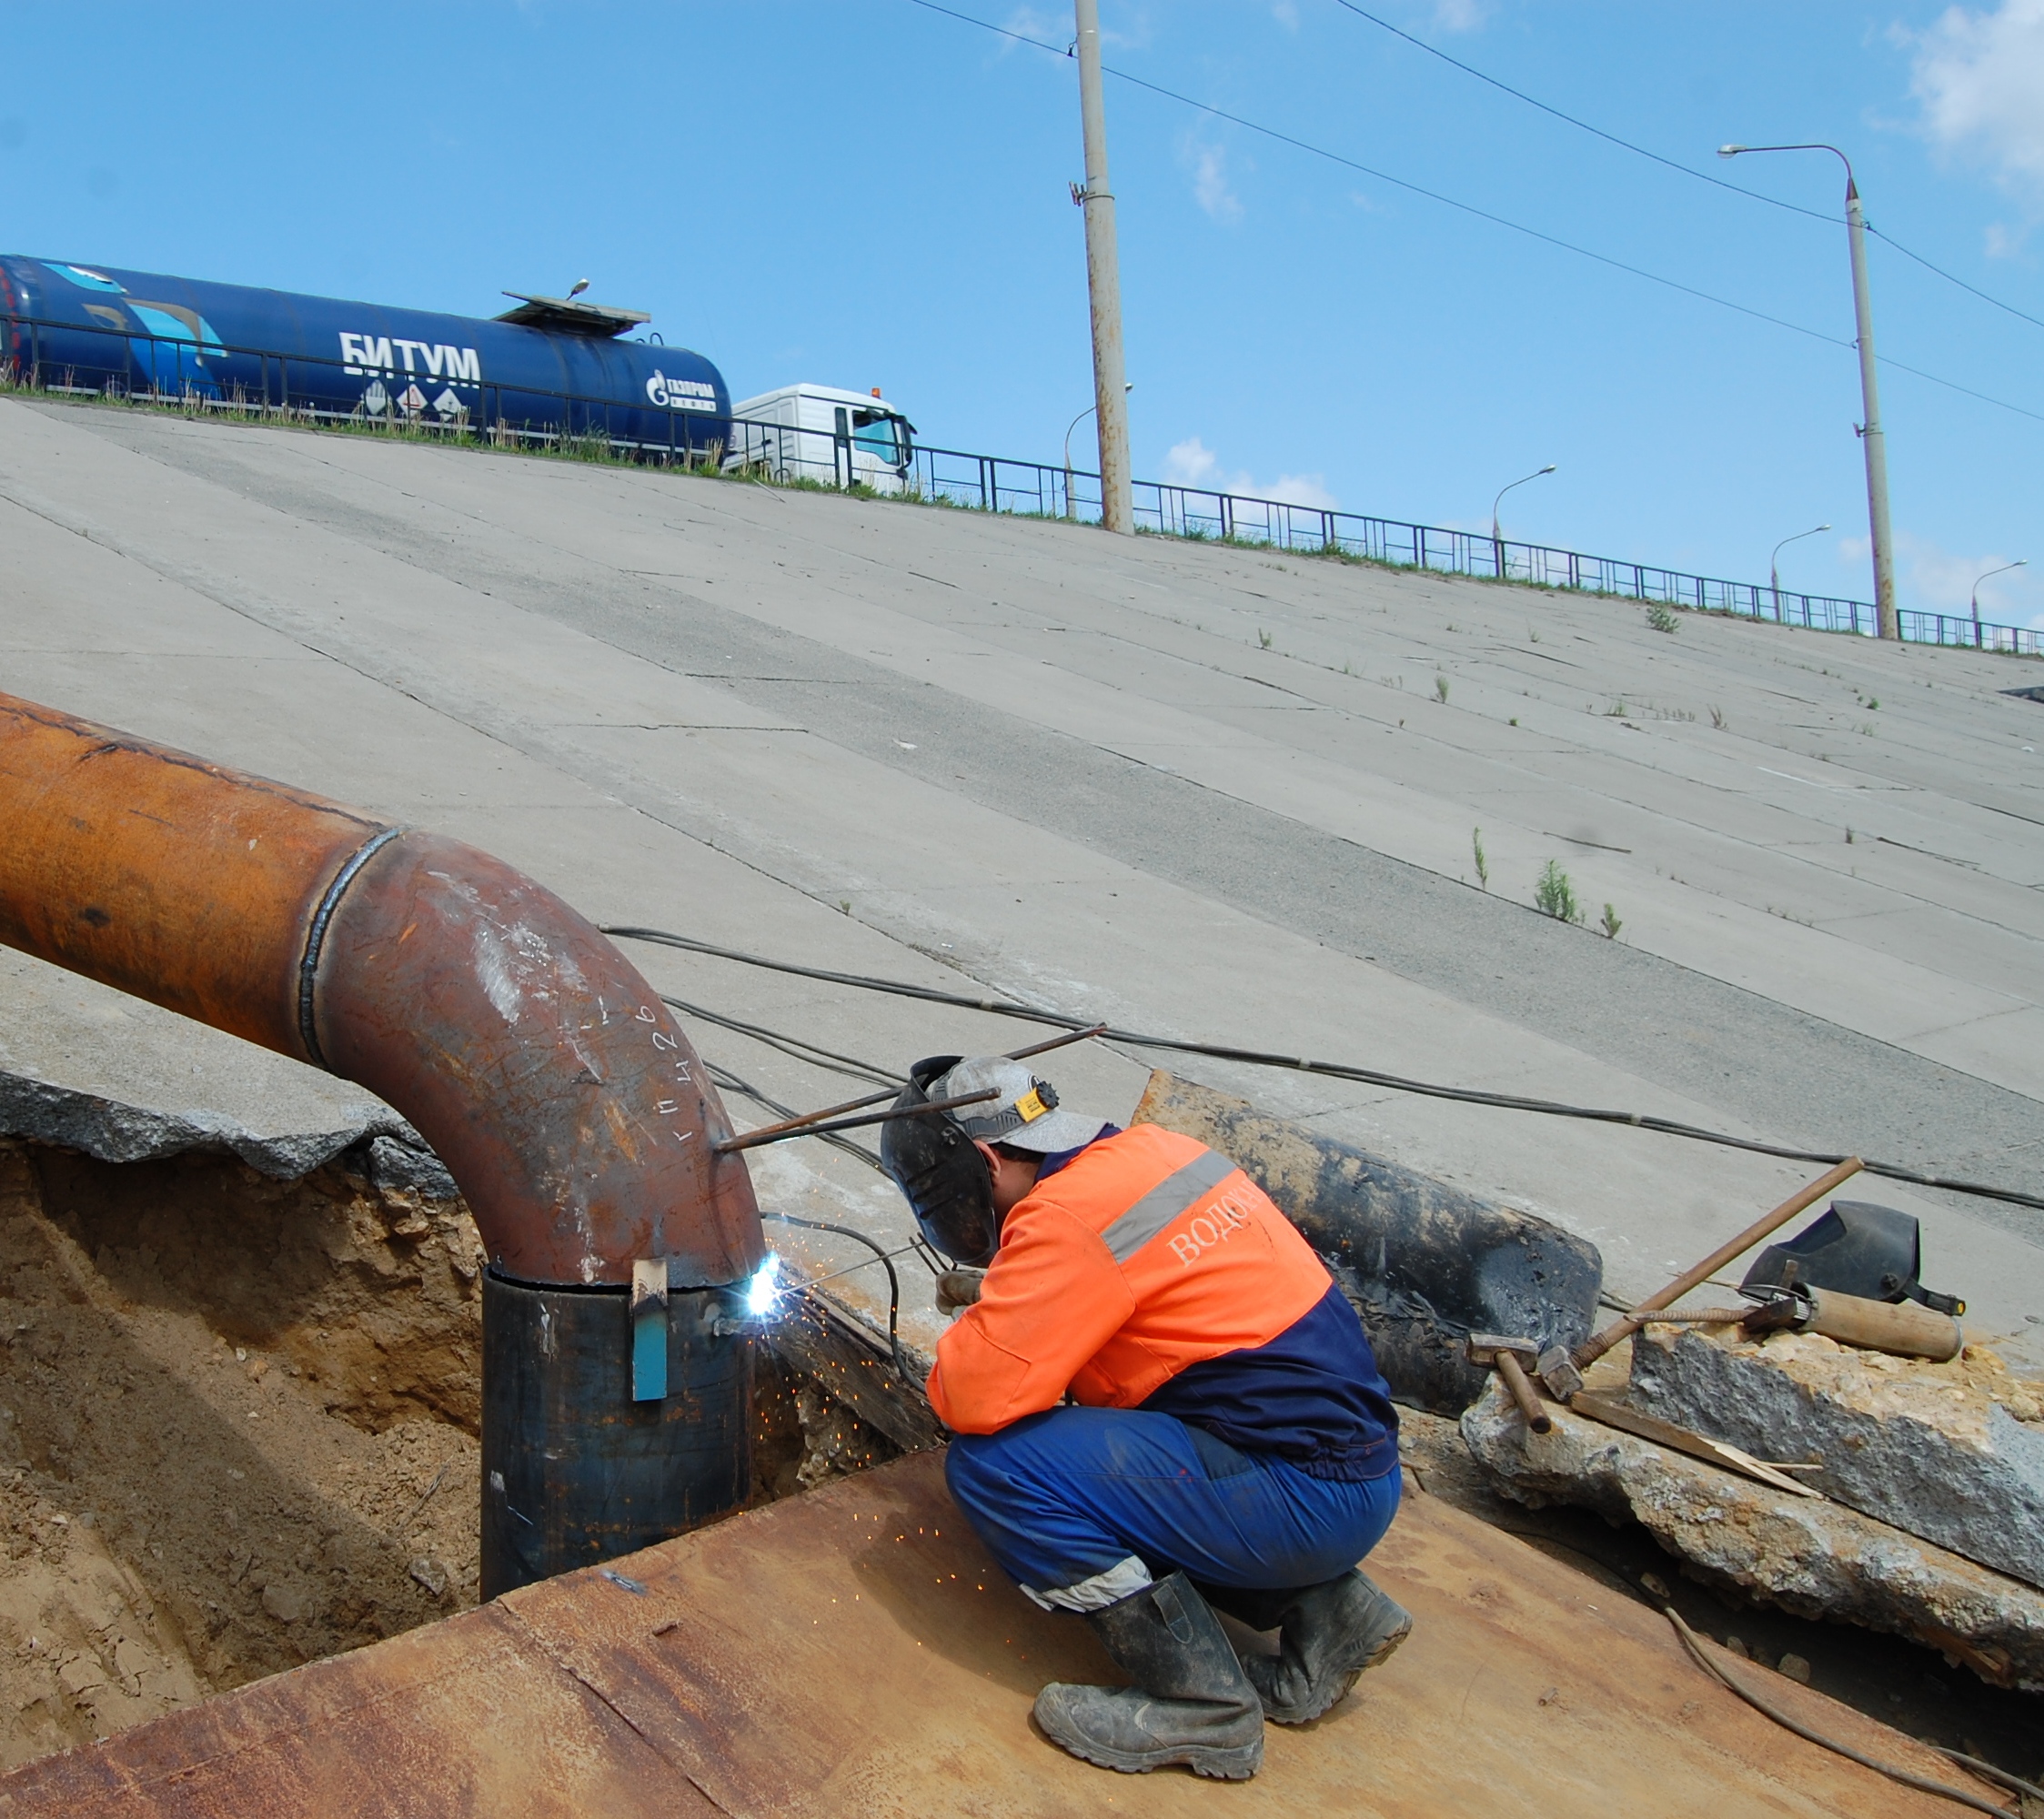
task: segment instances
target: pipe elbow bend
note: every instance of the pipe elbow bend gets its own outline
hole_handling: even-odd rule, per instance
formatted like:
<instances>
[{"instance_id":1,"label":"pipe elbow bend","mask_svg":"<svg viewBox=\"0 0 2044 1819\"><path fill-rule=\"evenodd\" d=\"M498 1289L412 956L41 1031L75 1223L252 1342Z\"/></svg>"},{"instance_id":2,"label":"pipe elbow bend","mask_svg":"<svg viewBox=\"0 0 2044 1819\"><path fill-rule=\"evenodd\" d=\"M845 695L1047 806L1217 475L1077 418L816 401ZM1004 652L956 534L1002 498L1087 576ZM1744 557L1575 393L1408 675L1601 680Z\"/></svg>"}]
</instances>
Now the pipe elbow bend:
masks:
<instances>
[{"instance_id":1,"label":"pipe elbow bend","mask_svg":"<svg viewBox=\"0 0 2044 1819\"><path fill-rule=\"evenodd\" d=\"M676 1287L727 1284L752 1272L764 1249L749 1174L740 1158L713 1149L730 1132L720 1100L685 1033L660 997L612 943L551 891L493 856L439 835L392 829L377 835L335 879L329 912L310 924L301 968L301 1036L308 1058L378 1093L413 1122L460 1183L498 1272L533 1283L629 1284L633 1259L667 1258Z\"/></svg>"},{"instance_id":2,"label":"pipe elbow bend","mask_svg":"<svg viewBox=\"0 0 2044 1819\"><path fill-rule=\"evenodd\" d=\"M634 1260L666 1258L675 1287L723 1285L752 1272L765 1251L750 1178L741 1158L713 1150L730 1130L720 1103L680 1023L623 954L550 889L478 849L0 693L0 941L355 1081L379 1094L414 1124L445 1162L469 1203L496 1271L529 1284L629 1285Z\"/></svg>"}]
</instances>

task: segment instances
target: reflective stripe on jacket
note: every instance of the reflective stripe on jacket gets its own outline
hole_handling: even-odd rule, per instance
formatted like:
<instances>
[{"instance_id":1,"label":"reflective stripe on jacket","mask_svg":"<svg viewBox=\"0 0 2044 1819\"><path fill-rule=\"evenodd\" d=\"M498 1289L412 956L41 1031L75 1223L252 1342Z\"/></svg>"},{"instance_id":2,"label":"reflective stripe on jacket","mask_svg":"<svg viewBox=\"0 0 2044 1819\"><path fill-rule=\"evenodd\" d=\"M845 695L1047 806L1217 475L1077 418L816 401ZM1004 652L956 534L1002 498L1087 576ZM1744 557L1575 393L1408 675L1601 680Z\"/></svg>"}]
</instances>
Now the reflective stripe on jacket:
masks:
<instances>
[{"instance_id":1,"label":"reflective stripe on jacket","mask_svg":"<svg viewBox=\"0 0 2044 1819\"><path fill-rule=\"evenodd\" d=\"M1133 1408L1187 1366L1269 1342L1312 1311L1331 1289L1331 1275L1291 1223L1235 1164L1192 1139L1146 1123L1089 1145L1011 1210L980 1296L942 1337L926 1389L937 1414L957 1432L990 1432L1058 1402L1068 1387L1084 1405Z\"/></svg>"}]
</instances>

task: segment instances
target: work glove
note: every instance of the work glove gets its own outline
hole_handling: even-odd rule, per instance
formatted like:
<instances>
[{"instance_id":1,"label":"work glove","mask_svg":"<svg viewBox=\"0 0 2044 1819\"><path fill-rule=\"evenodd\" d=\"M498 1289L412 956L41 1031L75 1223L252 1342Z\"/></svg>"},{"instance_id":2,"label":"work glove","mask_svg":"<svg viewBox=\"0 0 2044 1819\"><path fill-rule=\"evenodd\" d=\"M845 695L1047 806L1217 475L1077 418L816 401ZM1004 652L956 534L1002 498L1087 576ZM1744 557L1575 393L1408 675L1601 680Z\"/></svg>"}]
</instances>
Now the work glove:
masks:
<instances>
[{"instance_id":1,"label":"work glove","mask_svg":"<svg viewBox=\"0 0 2044 1819\"><path fill-rule=\"evenodd\" d=\"M979 1301L985 1271L977 1269L952 1269L940 1273L935 1279L935 1300L939 1312L948 1317L953 1316L963 1308Z\"/></svg>"}]
</instances>

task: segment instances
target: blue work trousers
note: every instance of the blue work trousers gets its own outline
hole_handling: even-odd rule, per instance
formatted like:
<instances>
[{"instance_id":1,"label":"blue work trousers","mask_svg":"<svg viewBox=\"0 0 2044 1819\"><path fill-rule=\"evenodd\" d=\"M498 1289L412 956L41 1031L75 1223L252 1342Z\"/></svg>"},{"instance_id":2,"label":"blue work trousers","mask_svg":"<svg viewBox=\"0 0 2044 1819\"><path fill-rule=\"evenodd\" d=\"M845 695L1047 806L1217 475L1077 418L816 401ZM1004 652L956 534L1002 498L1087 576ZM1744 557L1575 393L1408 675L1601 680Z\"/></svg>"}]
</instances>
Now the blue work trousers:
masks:
<instances>
[{"instance_id":1,"label":"blue work trousers","mask_svg":"<svg viewBox=\"0 0 2044 1819\"><path fill-rule=\"evenodd\" d=\"M949 1448L946 1476L953 1497L1002 1566L1039 1604L1082 1611L1101 1608L1179 1570L1199 1583L1231 1589L1292 1589L1325 1582L1354 1567L1383 1536L1396 1511L1401 1483L1395 1458L1384 1475L1360 1482L1323 1480L1272 1454L1243 1452L1168 1414L1134 1410L1062 1407L1033 1414L992 1434L957 1436Z\"/></svg>"}]
</instances>

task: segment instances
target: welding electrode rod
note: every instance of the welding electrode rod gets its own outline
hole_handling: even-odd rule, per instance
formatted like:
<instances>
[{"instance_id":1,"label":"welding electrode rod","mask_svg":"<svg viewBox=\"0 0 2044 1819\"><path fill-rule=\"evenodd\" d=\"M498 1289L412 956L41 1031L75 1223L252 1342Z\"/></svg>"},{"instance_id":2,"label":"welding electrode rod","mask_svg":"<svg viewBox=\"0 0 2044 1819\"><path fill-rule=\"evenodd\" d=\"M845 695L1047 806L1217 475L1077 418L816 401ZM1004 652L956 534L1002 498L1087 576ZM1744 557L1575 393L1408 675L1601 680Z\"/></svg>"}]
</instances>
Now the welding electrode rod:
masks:
<instances>
[{"instance_id":1,"label":"welding electrode rod","mask_svg":"<svg viewBox=\"0 0 2044 1819\"><path fill-rule=\"evenodd\" d=\"M1646 1322L1639 1318L1667 1307L1859 1171L1864 1165L1858 1157L1848 1157L1660 1291L1637 1304L1633 1314L1616 1322L1576 1348L1571 1357L1580 1371L1640 1330Z\"/></svg>"},{"instance_id":2,"label":"welding electrode rod","mask_svg":"<svg viewBox=\"0 0 2044 1819\"><path fill-rule=\"evenodd\" d=\"M1531 1432L1536 1434L1546 1434L1553 1429L1553 1421L1528 1378L1517 1356L1509 1352L1500 1351L1495 1357L1495 1368L1505 1382Z\"/></svg>"},{"instance_id":3,"label":"welding electrode rod","mask_svg":"<svg viewBox=\"0 0 2044 1819\"><path fill-rule=\"evenodd\" d=\"M1103 1034L1109 1026L1103 1022L1085 1029L1075 1030L1035 1044L1008 1052L1004 1059L1015 1060L1032 1057Z\"/></svg>"},{"instance_id":4,"label":"welding electrode rod","mask_svg":"<svg viewBox=\"0 0 2044 1819\"><path fill-rule=\"evenodd\" d=\"M992 1088L972 1094L901 1108L822 1121L829 1113L816 1113L807 1118L754 1131L714 1145L719 1153L733 1152L806 1135L817 1135L871 1125L908 1117L924 1116L977 1103L999 1097L998 1090Z\"/></svg>"},{"instance_id":5,"label":"welding electrode rod","mask_svg":"<svg viewBox=\"0 0 2044 1819\"><path fill-rule=\"evenodd\" d=\"M899 1089L890 1088L747 1132L743 1142L732 1141L716 1146L720 1151L758 1146L770 1139L778 1140L781 1135L803 1133L822 1121L877 1105L896 1096ZM1041 1043L1010 1052L1005 1059L1021 1060L1101 1034L1108 1026L1103 1023L1088 1029L1072 1031ZM916 1110L926 1111L936 1108L925 1106ZM960 1100L952 1103L972 1102Z\"/></svg>"},{"instance_id":6,"label":"welding electrode rod","mask_svg":"<svg viewBox=\"0 0 2044 1819\"><path fill-rule=\"evenodd\" d=\"M868 1108L897 1097L900 1089L891 1087L882 1090L770 1125L756 1129L744 1134L750 1141L756 1142L783 1134L802 1131L823 1121ZM734 1147L720 1144L718 1148Z\"/></svg>"}]
</instances>

